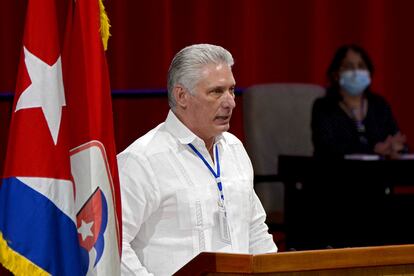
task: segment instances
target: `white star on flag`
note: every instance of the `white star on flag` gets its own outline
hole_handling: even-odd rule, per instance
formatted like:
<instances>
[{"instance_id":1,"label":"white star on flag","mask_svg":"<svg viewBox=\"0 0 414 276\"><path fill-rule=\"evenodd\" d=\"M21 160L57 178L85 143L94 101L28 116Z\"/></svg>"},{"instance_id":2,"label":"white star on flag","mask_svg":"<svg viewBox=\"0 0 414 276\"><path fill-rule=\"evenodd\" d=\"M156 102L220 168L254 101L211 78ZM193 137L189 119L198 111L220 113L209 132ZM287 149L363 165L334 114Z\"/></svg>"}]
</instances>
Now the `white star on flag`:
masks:
<instances>
[{"instance_id":1,"label":"white star on flag","mask_svg":"<svg viewBox=\"0 0 414 276\"><path fill-rule=\"evenodd\" d=\"M87 223L83 220L81 220L81 225L78 229L78 233L81 234L83 242L87 237L92 236L93 238L93 232L92 234L91 228L94 222L92 221L89 223Z\"/></svg>"},{"instance_id":2,"label":"white star on flag","mask_svg":"<svg viewBox=\"0 0 414 276\"><path fill-rule=\"evenodd\" d=\"M25 91L23 91L17 103L15 112L22 109L41 107L55 145L56 146L61 122L62 110L62 106L66 106L65 98L62 75L61 60L60 55L56 62L51 66L33 54L24 47L25 62L31 81L31 85L27 87Z\"/></svg>"}]
</instances>

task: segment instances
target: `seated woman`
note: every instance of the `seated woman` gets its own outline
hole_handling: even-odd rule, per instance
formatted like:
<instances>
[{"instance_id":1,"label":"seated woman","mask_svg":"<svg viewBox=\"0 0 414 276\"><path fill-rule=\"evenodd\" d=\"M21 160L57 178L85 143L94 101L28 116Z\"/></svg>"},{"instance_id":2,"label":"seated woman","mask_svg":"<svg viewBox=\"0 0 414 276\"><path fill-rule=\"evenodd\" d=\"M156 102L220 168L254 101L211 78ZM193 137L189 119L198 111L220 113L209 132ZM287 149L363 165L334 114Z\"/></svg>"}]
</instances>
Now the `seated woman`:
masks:
<instances>
[{"instance_id":1,"label":"seated woman","mask_svg":"<svg viewBox=\"0 0 414 276\"><path fill-rule=\"evenodd\" d=\"M390 107L383 97L373 93L370 88L372 74L374 69L371 61L367 54L361 47L354 45L345 45L338 49L327 71L329 84L324 97L317 99L314 103L312 111L312 136L314 147L314 156L325 158L342 158L348 154L377 154L389 158L398 158L400 152L406 150L405 143L406 137L400 133L396 122L392 114Z\"/></svg>"}]
</instances>

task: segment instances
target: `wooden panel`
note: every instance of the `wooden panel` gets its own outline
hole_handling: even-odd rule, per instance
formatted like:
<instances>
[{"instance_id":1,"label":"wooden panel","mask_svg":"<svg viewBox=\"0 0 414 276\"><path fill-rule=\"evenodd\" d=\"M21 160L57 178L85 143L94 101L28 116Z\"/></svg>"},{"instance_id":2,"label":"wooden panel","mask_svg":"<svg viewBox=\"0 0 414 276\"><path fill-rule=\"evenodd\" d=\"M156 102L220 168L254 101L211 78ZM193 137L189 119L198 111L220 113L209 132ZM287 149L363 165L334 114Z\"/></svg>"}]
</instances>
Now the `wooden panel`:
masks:
<instances>
[{"instance_id":1,"label":"wooden panel","mask_svg":"<svg viewBox=\"0 0 414 276\"><path fill-rule=\"evenodd\" d=\"M414 245L402 245L398 246L366 247L357 248L334 249L288 252L274 254L262 255L256 255L253 259L253 272L280 272L297 271L318 270L365 267L382 266L410 264L414 264Z\"/></svg>"},{"instance_id":2,"label":"wooden panel","mask_svg":"<svg viewBox=\"0 0 414 276\"><path fill-rule=\"evenodd\" d=\"M364 247L358 248L335 249L289 252L271 254L251 255L216 253L202 253L195 258L174 275L224 275L228 276L237 275L267 275L290 276L301 275L310 276L316 275L320 276L331 275L414 275L414 245L400 245L398 246Z\"/></svg>"},{"instance_id":3,"label":"wooden panel","mask_svg":"<svg viewBox=\"0 0 414 276\"><path fill-rule=\"evenodd\" d=\"M251 275L270 276L270 275L275 276L356 276L354 275L363 276L391 275L414 275L414 265L401 265L397 266L391 266L369 267L337 269L322 270L310 271L283 272L256 273L251 273ZM246 274L236 273L229 274L217 273L210 273L206 275L210 275L241 276L246 276Z\"/></svg>"},{"instance_id":4,"label":"wooden panel","mask_svg":"<svg viewBox=\"0 0 414 276\"><path fill-rule=\"evenodd\" d=\"M190 262L178 271L175 275L179 275L183 276L190 275L211 275L207 274L212 272L229 273L234 272L246 274L250 274L252 271L253 255L243 254L212 253L205 252L200 254L196 257Z\"/></svg>"}]
</instances>

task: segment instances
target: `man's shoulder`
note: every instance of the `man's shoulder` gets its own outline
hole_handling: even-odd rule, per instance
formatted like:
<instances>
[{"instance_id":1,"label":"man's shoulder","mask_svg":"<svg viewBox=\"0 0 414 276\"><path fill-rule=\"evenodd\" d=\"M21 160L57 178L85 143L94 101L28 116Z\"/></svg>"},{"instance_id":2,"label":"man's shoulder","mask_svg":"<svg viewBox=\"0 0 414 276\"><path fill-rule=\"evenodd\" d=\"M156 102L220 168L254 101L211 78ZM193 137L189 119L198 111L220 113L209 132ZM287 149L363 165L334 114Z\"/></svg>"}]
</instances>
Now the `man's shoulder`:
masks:
<instances>
[{"instance_id":1,"label":"man's shoulder","mask_svg":"<svg viewBox=\"0 0 414 276\"><path fill-rule=\"evenodd\" d=\"M229 145L236 144L242 144L242 143L239 138L238 138L233 134L229 132L225 132L222 134L227 144L231 144Z\"/></svg>"},{"instance_id":2,"label":"man's shoulder","mask_svg":"<svg viewBox=\"0 0 414 276\"><path fill-rule=\"evenodd\" d=\"M157 151L167 145L168 138L166 137L168 134L165 129L165 123L162 123L137 139L124 150L117 155L133 154L138 155L146 155L151 154L152 151L157 150Z\"/></svg>"}]
</instances>

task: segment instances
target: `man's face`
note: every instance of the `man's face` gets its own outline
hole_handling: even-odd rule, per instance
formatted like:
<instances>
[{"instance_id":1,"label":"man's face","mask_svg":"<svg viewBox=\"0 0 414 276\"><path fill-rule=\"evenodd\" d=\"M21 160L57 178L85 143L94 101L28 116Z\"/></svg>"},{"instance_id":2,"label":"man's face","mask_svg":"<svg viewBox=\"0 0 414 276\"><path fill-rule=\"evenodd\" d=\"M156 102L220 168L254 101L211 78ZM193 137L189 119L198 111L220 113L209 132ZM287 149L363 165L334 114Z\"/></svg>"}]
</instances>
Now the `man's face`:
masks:
<instances>
[{"instance_id":1,"label":"man's face","mask_svg":"<svg viewBox=\"0 0 414 276\"><path fill-rule=\"evenodd\" d=\"M235 82L230 66L223 64L209 64L202 67L200 80L195 86L193 90L193 95L188 95L187 110L185 111L189 128L198 136L205 141L213 138L229 129L232 111L236 104L234 98Z\"/></svg>"}]
</instances>

